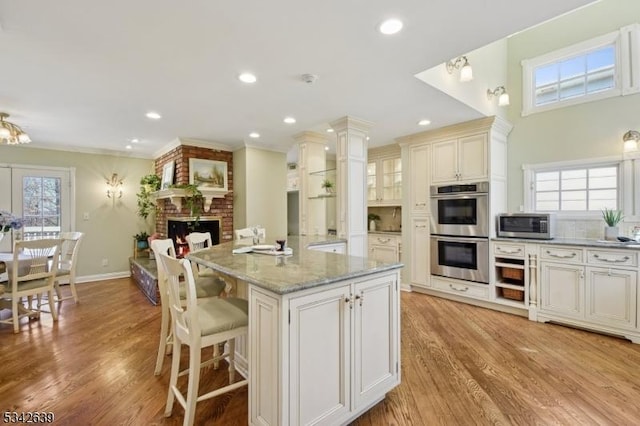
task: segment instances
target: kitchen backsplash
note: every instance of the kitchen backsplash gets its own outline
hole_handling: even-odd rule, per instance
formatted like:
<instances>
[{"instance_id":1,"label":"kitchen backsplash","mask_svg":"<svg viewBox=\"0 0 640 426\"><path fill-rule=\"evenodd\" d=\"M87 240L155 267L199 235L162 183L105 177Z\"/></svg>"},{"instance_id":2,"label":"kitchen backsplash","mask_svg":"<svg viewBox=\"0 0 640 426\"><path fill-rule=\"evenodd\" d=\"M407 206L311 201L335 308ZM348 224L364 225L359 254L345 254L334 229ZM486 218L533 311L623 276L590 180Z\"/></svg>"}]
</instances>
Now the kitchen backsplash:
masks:
<instances>
[{"instance_id":1,"label":"kitchen backsplash","mask_svg":"<svg viewBox=\"0 0 640 426\"><path fill-rule=\"evenodd\" d=\"M557 227L556 232L556 238L583 239L604 239L604 230L605 224L603 220L599 219L569 220L571 219L557 219L556 224ZM635 226L640 226L640 222L631 222L623 221L618 226L620 236L631 237Z\"/></svg>"},{"instance_id":2,"label":"kitchen backsplash","mask_svg":"<svg viewBox=\"0 0 640 426\"><path fill-rule=\"evenodd\" d=\"M401 231L402 222L401 218L402 216L401 207L368 207L368 214L375 214L380 216L380 220L376 221L376 231Z\"/></svg>"}]
</instances>

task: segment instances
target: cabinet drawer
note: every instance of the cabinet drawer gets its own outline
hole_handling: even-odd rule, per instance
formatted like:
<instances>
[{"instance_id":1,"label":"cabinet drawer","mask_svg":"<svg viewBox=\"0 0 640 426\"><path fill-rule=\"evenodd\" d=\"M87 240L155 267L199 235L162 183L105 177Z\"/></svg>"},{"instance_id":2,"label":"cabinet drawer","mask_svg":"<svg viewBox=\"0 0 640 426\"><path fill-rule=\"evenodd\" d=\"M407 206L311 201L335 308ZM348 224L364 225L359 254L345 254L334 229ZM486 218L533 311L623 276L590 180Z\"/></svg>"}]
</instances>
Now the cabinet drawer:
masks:
<instances>
[{"instance_id":1,"label":"cabinet drawer","mask_svg":"<svg viewBox=\"0 0 640 426\"><path fill-rule=\"evenodd\" d=\"M637 266L637 253L634 251L618 251L596 250L587 250L587 263L591 265L606 266Z\"/></svg>"},{"instance_id":2,"label":"cabinet drawer","mask_svg":"<svg viewBox=\"0 0 640 426\"><path fill-rule=\"evenodd\" d=\"M368 241L369 245L397 246L398 242L397 237L393 235L377 234L369 234Z\"/></svg>"},{"instance_id":3,"label":"cabinet drawer","mask_svg":"<svg viewBox=\"0 0 640 426\"><path fill-rule=\"evenodd\" d=\"M541 246L541 251L540 258L555 261L559 261L565 263L583 263L583 250L578 248L567 248L547 246Z\"/></svg>"},{"instance_id":4,"label":"cabinet drawer","mask_svg":"<svg viewBox=\"0 0 640 426\"><path fill-rule=\"evenodd\" d=\"M489 298L489 285L478 284L467 282L454 282L442 279L438 276L433 276L431 281L433 289L472 298L488 300Z\"/></svg>"},{"instance_id":5,"label":"cabinet drawer","mask_svg":"<svg viewBox=\"0 0 640 426\"><path fill-rule=\"evenodd\" d=\"M501 256L507 256L512 257L523 258L525 253L525 244L503 243L494 243L494 255Z\"/></svg>"}]
</instances>

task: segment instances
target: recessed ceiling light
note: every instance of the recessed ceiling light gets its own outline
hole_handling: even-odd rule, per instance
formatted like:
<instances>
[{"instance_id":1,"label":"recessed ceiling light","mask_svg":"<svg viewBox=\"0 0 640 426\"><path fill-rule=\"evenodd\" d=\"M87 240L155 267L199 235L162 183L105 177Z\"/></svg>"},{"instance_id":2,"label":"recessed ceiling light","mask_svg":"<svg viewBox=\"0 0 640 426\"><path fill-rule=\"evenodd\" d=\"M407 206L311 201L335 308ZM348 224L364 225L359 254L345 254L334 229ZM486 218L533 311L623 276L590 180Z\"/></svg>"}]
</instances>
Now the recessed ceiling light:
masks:
<instances>
[{"instance_id":1,"label":"recessed ceiling light","mask_svg":"<svg viewBox=\"0 0 640 426\"><path fill-rule=\"evenodd\" d=\"M129 141L132 143L138 143L139 141L139 139L135 138L134 138Z\"/></svg>"},{"instance_id":2,"label":"recessed ceiling light","mask_svg":"<svg viewBox=\"0 0 640 426\"><path fill-rule=\"evenodd\" d=\"M325 151L328 151L330 149L328 148L330 147L326 146L324 147Z\"/></svg>"},{"instance_id":3,"label":"recessed ceiling light","mask_svg":"<svg viewBox=\"0 0 640 426\"><path fill-rule=\"evenodd\" d=\"M146 117L150 119L157 120L161 119L161 115L159 113L152 111L146 113Z\"/></svg>"},{"instance_id":4,"label":"recessed ceiling light","mask_svg":"<svg viewBox=\"0 0 640 426\"><path fill-rule=\"evenodd\" d=\"M131 145L127 145L124 147L128 150L131 150L132 148L132 146Z\"/></svg>"},{"instance_id":5,"label":"recessed ceiling light","mask_svg":"<svg viewBox=\"0 0 640 426\"><path fill-rule=\"evenodd\" d=\"M243 73L238 76L238 78L239 80L245 83L255 83L257 80L256 76L254 74L248 73Z\"/></svg>"},{"instance_id":6,"label":"recessed ceiling light","mask_svg":"<svg viewBox=\"0 0 640 426\"><path fill-rule=\"evenodd\" d=\"M283 121L288 124L292 124L296 123L296 119L292 117L285 117Z\"/></svg>"},{"instance_id":7,"label":"recessed ceiling light","mask_svg":"<svg viewBox=\"0 0 640 426\"><path fill-rule=\"evenodd\" d=\"M418 122L417 124L421 126L426 126L431 124L431 121L427 119L423 119L419 121Z\"/></svg>"},{"instance_id":8,"label":"recessed ceiling light","mask_svg":"<svg viewBox=\"0 0 640 426\"><path fill-rule=\"evenodd\" d=\"M249 137L254 138L259 138L260 136L260 134L256 132L253 132L249 134Z\"/></svg>"},{"instance_id":9,"label":"recessed ceiling light","mask_svg":"<svg viewBox=\"0 0 640 426\"><path fill-rule=\"evenodd\" d=\"M325 132L333 133L334 131L334 129L333 128L329 128L325 130L327 131Z\"/></svg>"},{"instance_id":10,"label":"recessed ceiling light","mask_svg":"<svg viewBox=\"0 0 640 426\"><path fill-rule=\"evenodd\" d=\"M402 29L403 25L402 21L395 19L389 19L381 23L379 27L379 31L383 34L388 35L396 34Z\"/></svg>"}]
</instances>

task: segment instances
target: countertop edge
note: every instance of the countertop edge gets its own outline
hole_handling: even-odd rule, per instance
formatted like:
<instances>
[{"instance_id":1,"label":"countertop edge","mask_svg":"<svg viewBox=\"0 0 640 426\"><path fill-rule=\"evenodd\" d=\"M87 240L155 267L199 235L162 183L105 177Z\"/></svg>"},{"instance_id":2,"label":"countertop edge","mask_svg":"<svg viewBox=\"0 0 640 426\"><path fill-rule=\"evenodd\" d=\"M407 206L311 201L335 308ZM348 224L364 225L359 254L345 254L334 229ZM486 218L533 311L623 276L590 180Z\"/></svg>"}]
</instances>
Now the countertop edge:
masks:
<instances>
[{"instance_id":1,"label":"countertop edge","mask_svg":"<svg viewBox=\"0 0 640 426\"><path fill-rule=\"evenodd\" d=\"M561 245L586 247L612 249L631 250L640 250L640 243L636 242L631 243L613 242L608 242L603 240L581 239L556 238L549 240L541 240L521 238L492 237L491 241L522 243L546 245Z\"/></svg>"}]
</instances>

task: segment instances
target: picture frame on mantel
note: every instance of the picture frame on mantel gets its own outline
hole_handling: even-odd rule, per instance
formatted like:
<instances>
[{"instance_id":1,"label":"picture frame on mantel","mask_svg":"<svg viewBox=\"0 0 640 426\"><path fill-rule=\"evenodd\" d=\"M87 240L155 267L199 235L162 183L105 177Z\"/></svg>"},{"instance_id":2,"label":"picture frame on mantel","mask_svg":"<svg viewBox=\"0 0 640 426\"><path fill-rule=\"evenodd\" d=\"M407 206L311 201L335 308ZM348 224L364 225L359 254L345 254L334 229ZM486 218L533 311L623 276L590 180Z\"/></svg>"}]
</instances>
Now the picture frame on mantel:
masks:
<instances>
[{"instance_id":1,"label":"picture frame on mantel","mask_svg":"<svg viewBox=\"0 0 640 426\"><path fill-rule=\"evenodd\" d=\"M168 189L173 183L174 168L175 162L171 161L163 165L163 168L161 184L161 189Z\"/></svg>"},{"instance_id":2,"label":"picture frame on mantel","mask_svg":"<svg viewBox=\"0 0 640 426\"><path fill-rule=\"evenodd\" d=\"M189 184L195 184L199 190L214 189L228 191L227 163L223 161L210 160L191 158L189 161Z\"/></svg>"}]
</instances>

